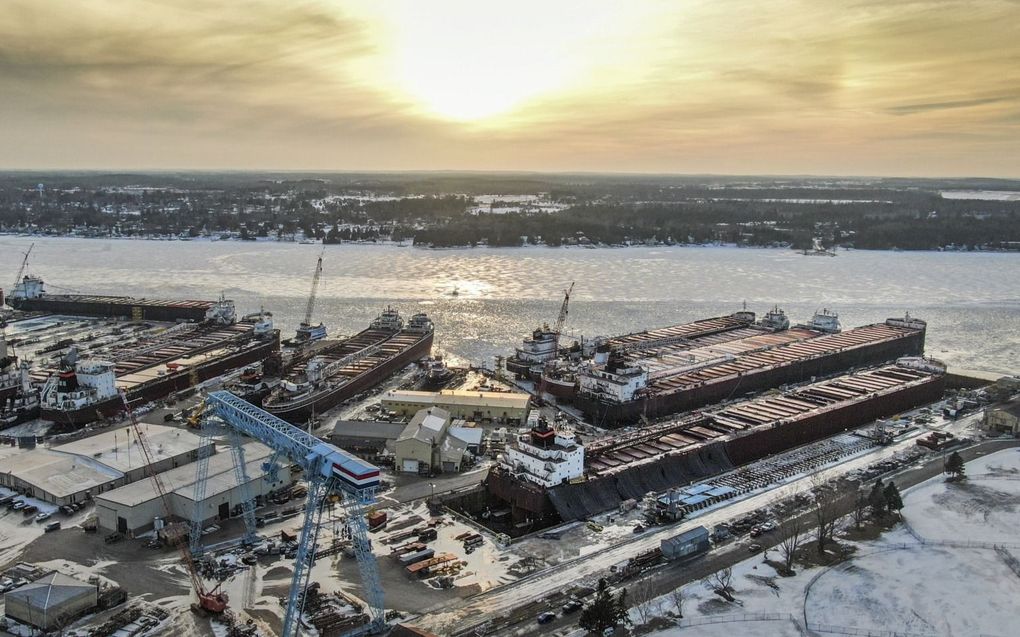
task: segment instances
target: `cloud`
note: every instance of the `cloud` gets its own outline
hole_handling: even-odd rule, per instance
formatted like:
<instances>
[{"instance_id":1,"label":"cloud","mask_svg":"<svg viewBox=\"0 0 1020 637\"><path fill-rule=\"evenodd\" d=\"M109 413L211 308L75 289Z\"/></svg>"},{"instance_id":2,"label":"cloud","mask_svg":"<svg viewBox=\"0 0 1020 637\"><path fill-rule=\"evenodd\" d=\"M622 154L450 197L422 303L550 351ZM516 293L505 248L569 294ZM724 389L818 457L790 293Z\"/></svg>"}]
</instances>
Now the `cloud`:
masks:
<instances>
[{"instance_id":1,"label":"cloud","mask_svg":"<svg viewBox=\"0 0 1020 637\"><path fill-rule=\"evenodd\" d=\"M421 47L451 47L434 58L453 64L480 47L499 48L499 55L477 55L491 72L463 90L513 89L529 75L505 73L498 64L515 64L514 50L535 51L530 38L573 28L581 14L563 9L513 17L517 23L546 19L544 27L508 40L493 25L507 9L478 5L463 14L445 0L429 0L458 21L435 38L413 19L378 19L367 0L246 0L222 4L185 0L7 0L0 4L0 167L55 167L438 169L635 170L698 172L894 173L927 174L933 170L966 173L1015 174L1020 168L1020 123L1017 119L1020 47L1014 28L1018 3L1006 0L819 3L813 0L732 0L639 0L619 6L634 14L613 23L611 38L596 30L554 51L575 59L565 80L535 87L500 116L466 123L439 118L406 89L387 61L426 52ZM455 93L462 83L452 68L444 89ZM940 157L936 167L917 151L922 147Z\"/></svg>"}]
</instances>

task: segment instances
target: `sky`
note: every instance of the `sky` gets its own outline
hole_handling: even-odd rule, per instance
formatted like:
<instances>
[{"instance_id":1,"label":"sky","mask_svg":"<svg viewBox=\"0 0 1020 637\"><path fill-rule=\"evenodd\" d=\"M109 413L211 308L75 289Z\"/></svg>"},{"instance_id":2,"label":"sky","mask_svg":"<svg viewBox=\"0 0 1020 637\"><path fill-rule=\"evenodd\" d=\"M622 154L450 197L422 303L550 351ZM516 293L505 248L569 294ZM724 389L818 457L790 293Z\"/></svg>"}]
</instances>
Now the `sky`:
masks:
<instances>
[{"instance_id":1,"label":"sky","mask_svg":"<svg viewBox=\"0 0 1020 637\"><path fill-rule=\"evenodd\" d=\"M515 0L511 2L432 0L3 0L0 4L0 169L524 170L528 171L1020 177L1020 0L627 0Z\"/></svg>"}]
</instances>

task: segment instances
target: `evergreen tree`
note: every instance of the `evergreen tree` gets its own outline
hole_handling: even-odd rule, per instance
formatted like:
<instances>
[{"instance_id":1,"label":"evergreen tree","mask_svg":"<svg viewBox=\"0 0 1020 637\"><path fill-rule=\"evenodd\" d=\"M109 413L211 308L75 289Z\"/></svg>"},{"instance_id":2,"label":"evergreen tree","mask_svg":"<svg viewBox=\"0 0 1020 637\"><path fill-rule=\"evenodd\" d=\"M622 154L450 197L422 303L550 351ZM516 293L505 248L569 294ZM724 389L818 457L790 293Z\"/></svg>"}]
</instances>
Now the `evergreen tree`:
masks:
<instances>
[{"instance_id":1,"label":"evergreen tree","mask_svg":"<svg viewBox=\"0 0 1020 637\"><path fill-rule=\"evenodd\" d=\"M884 492L884 486L880 477L874 484L869 495L869 503L873 517L878 518L884 515L888 504Z\"/></svg>"},{"instance_id":2,"label":"evergreen tree","mask_svg":"<svg viewBox=\"0 0 1020 637\"><path fill-rule=\"evenodd\" d=\"M904 506L899 490L893 482L890 482L885 488L883 493L886 501L886 506L890 512L899 512Z\"/></svg>"},{"instance_id":3,"label":"evergreen tree","mask_svg":"<svg viewBox=\"0 0 1020 637\"><path fill-rule=\"evenodd\" d=\"M954 479L963 479L965 476L965 465L963 460L959 453L954 451L948 458L945 465L945 472L949 474Z\"/></svg>"},{"instance_id":4,"label":"evergreen tree","mask_svg":"<svg viewBox=\"0 0 1020 637\"><path fill-rule=\"evenodd\" d=\"M592 633L600 634L607 628L615 626L620 623L629 623L626 602L626 591L622 590L616 598L609 592L607 581L603 578L599 580L596 595L593 601L583 609L578 622L580 627Z\"/></svg>"}]
</instances>

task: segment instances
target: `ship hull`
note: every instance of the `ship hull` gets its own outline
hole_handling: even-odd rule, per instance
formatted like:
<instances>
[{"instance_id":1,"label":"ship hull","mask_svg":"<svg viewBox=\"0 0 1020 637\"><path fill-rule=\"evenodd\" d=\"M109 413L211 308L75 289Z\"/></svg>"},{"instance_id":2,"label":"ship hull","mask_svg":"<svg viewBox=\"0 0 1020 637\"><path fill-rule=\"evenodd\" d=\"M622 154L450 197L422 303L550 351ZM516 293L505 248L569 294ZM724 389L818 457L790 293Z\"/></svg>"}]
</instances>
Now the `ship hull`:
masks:
<instances>
[{"instance_id":1,"label":"ship hull","mask_svg":"<svg viewBox=\"0 0 1020 637\"><path fill-rule=\"evenodd\" d=\"M920 355L923 351L925 334L923 329L899 338L813 358L799 360L786 365L777 366L680 391L651 395L644 398L622 403L605 402L579 393L574 402L598 426L610 427L623 426L637 421L643 416L653 418L695 409L753 392L761 391L786 384L803 382L856 367L879 364L904 356Z\"/></svg>"},{"instance_id":2,"label":"ship hull","mask_svg":"<svg viewBox=\"0 0 1020 637\"><path fill-rule=\"evenodd\" d=\"M148 299L136 299L129 297L83 295L48 295L34 299L20 299L8 298L8 302L16 309L24 311L37 311L80 316L115 317L123 317L132 319L174 322L180 320L199 322L205 320L206 313L212 306L212 302L187 300L179 301L164 301Z\"/></svg>"},{"instance_id":3,"label":"ship hull","mask_svg":"<svg viewBox=\"0 0 1020 637\"><path fill-rule=\"evenodd\" d=\"M508 358L505 363L507 371L516 375L522 378L530 378L531 374L530 369L535 363L519 360L512 358Z\"/></svg>"},{"instance_id":4,"label":"ship hull","mask_svg":"<svg viewBox=\"0 0 1020 637\"><path fill-rule=\"evenodd\" d=\"M279 348L278 333L276 337L213 360L194 368L198 381L203 382L237 368L261 361ZM40 411L40 418L65 426L81 426L99 419L112 416L123 411L123 403L118 395L95 404L72 410L62 410L44 407ZM142 385L130 389L127 393L129 403L133 406L161 399L175 392L185 390L193 386L192 368L167 374Z\"/></svg>"},{"instance_id":5,"label":"ship hull","mask_svg":"<svg viewBox=\"0 0 1020 637\"><path fill-rule=\"evenodd\" d=\"M264 410L291 423L300 424L308 421L314 413L322 414L359 393L375 386L390 376L414 361L430 355L434 333L429 333L412 345L389 358L380 364L351 379L342 385L315 393L304 399L283 405L262 405Z\"/></svg>"},{"instance_id":6,"label":"ship hull","mask_svg":"<svg viewBox=\"0 0 1020 637\"><path fill-rule=\"evenodd\" d=\"M567 381L543 375L542 380L545 392L561 400L568 401L575 399L577 391L577 385L575 381Z\"/></svg>"}]
</instances>

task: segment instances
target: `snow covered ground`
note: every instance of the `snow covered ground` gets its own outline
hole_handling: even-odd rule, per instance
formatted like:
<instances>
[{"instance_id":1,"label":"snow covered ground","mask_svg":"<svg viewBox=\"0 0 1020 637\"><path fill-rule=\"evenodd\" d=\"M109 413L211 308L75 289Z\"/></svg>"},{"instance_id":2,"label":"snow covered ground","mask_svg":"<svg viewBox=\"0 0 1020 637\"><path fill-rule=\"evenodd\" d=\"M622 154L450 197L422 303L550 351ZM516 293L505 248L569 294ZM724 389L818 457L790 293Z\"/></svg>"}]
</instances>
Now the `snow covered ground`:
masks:
<instances>
[{"instance_id":1,"label":"snow covered ground","mask_svg":"<svg viewBox=\"0 0 1020 637\"><path fill-rule=\"evenodd\" d=\"M968 479L962 484L946 483L941 475L904 492L904 518L911 527L902 526L874 541L858 543L855 558L832 568L800 569L795 577L780 578L759 554L733 567L734 603L725 602L700 582L683 586L685 601L683 625L651 633L659 637L744 635L750 637L804 635L804 622L818 634L901 635L1015 635L1015 600L1020 598L1020 571L1015 570L1020 548L994 548L992 544L1020 546L1015 530L1020 523L1020 450L1012 449L985 456L967 464ZM663 616L676 609L668 595L651 601L652 609L633 608L630 617L637 624L651 616ZM978 547L958 547L959 542L987 543ZM952 546L938 544L949 540Z\"/></svg>"}]
</instances>

